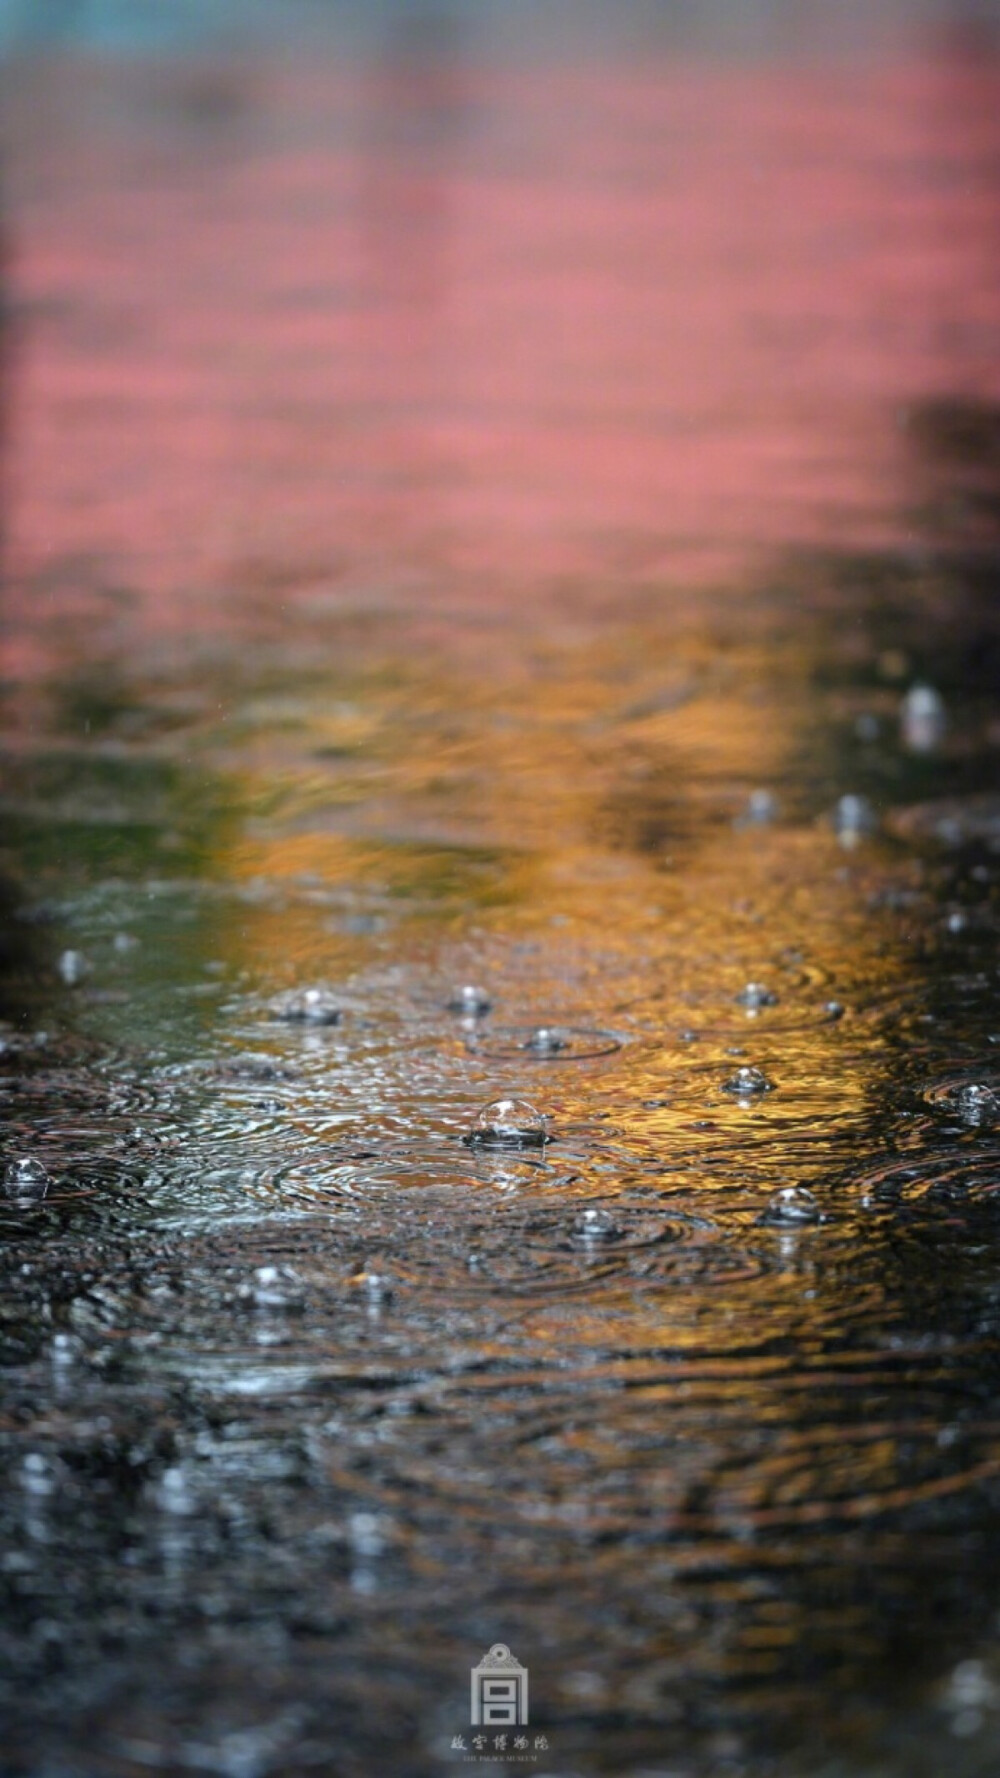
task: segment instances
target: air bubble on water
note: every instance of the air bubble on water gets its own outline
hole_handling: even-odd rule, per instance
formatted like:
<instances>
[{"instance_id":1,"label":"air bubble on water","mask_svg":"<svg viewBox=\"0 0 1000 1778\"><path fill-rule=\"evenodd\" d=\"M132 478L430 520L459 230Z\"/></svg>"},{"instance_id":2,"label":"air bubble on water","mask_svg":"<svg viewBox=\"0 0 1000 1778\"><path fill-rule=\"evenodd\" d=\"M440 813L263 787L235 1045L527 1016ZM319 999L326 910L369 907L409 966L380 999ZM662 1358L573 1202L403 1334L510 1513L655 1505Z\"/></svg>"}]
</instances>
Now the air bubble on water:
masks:
<instances>
[{"instance_id":1,"label":"air bubble on water","mask_svg":"<svg viewBox=\"0 0 1000 1778\"><path fill-rule=\"evenodd\" d=\"M569 1045L571 1040L556 1028L550 1027L539 1027L530 1034L523 1047L527 1050L537 1054L554 1054L565 1050Z\"/></svg>"},{"instance_id":2,"label":"air bubble on water","mask_svg":"<svg viewBox=\"0 0 1000 1778\"><path fill-rule=\"evenodd\" d=\"M358 1511L350 1514L347 1523L348 1537L352 1548L357 1555L370 1558L382 1555L387 1546L391 1522L384 1515L365 1511Z\"/></svg>"},{"instance_id":3,"label":"air bubble on water","mask_svg":"<svg viewBox=\"0 0 1000 1778\"><path fill-rule=\"evenodd\" d=\"M292 990L274 997L269 1005L272 1017L283 1022L327 1026L337 1025L341 1019L341 1009L333 993L327 988L320 986L313 986L302 989Z\"/></svg>"},{"instance_id":4,"label":"air bubble on water","mask_svg":"<svg viewBox=\"0 0 1000 1778\"><path fill-rule=\"evenodd\" d=\"M748 1097L760 1095L773 1090L773 1084L760 1068L750 1065L738 1068L723 1084L723 1090L737 1097Z\"/></svg>"},{"instance_id":5,"label":"air bubble on water","mask_svg":"<svg viewBox=\"0 0 1000 1778\"><path fill-rule=\"evenodd\" d=\"M49 1189L50 1179L43 1165L36 1159L29 1157L21 1157L11 1160L6 1166L3 1176L3 1188L6 1195L14 1201L22 1203L35 1203L44 1199Z\"/></svg>"},{"instance_id":6,"label":"air bubble on water","mask_svg":"<svg viewBox=\"0 0 1000 1778\"><path fill-rule=\"evenodd\" d=\"M816 1198L808 1188L797 1186L782 1187L770 1200L764 1219L768 1223L783 1225L792 1225L814 1223L820 1221L820 1210Z\"/></svg>"},{"instance_id":7,"label":"air bubble on water","mask_svg":"<svg viewBox=\"0 0 1000 1778\"><path fill-rule=\"evenodd\" d=\"M360 1290L373 1306L393 1298L395 1284L394 1279L379 1259L372 1257L365 1261L361 1270L354 1275L351 1281L354 1286Z\"/></svg>"},{"instance_id":8,"label":"air bubble on water","mask_svg":"<svg viewBox=\"0 0 1000 1778\"><path fill-rule=\"evenodd\" d=\"M953 1670L948 1680L946 1701L951 1708L976 1710L993 1707L1000 1703L1000 1690L983 1661L975 1659L962 1660Z\"/></svg>"},{"instance_id":9,"label":"air bubble on water","mask_svg":"<svg viewBox=\"0 0 1000 1778\"><path fill-rule=\"evenodd\" d=\"M542 1147L549 1139L545 1117L527 1101L512 1099L499 1099L488 1104L480 1111L475 1128L468 1134L467 1141L472 1145L486 1147Z\"/></svg>"},{"instance_id":10,"label":"air bubble on water","mask_svg":"<svg viewBox=\"0 0 1000 1778\"><path fill-rule=\"evenodd\" d=\"M34 1452L25 1456L21 1466L21 1482L26 1492L36 1498L46 1498L56 1492L58 1478L55 1464L42 1453Z\"/></svg>"},{"instance_id":11,"label":"air bubble on water","mask_svg":"<svg viewBox=\"0 0 1000 1778\"><path fill-rule=\"evenodd\" d=\"M977 1083L969 1083L960 1088L956 1096L957 1107L963 1120L971 1124L992 1124L1000 1119L1000 1093L995 1088Z\"/></svg>"},{"instance_id":12,"label":"air bubble on water","mask_svg":"<svg viewBox=\"0 0 1000 1778\"><path fill-rule=\"evenodd\" d=\"M753 827L770 825L776 818L778 813L778 803L776 797L769 789L758 788L751 791L744 809L735 819L734 825L738 827Z\"/></svg>"},{"instance_id":13,"label":"air bubble on water","mask_svg":"<svg viewBox=\"0 0 1000 1778\"><path fill-rule=\"evenodd\" d=\"M903 744L911 752L932 752L942 743L947 727L947 716L944 701L936 689L924 682L912 686L903 699L900 708L900 728Z\"/></svg>"},{"instance_id":14,"label":"air bubble on water","mask_svg":"<svg viewBox=\"0 0 1000 1778\"><path fill-rule=\"evenodd\" d=\"M850 847L856 845L861 838L874 832L877 826L877 821L873 807L866 797L856 794L845 794L839 800L833 813L833 825L843 845Z\"/></svg>"},{"instance_id":15,"label":"air bubble on water","mask_svg":"<svg viewBox=\"0 0 1000 1778\"><path fill-rule=\"evenodd\" d=\"M255 1268L249 1294L255 1305L260 1308L301 1308L304 1298L303 1282L299 1274L289 1265L271 1265Z\"/></svg>"},{"instance_id":16,"label":"air bubble on water","mask_svg":"<svg viewBox=\"0 0 1000 1778\"><path fill-rule=\"evenodd\" d=\"M481 1018L490 1012L492 1005L491 999L482 988L474 984L464 984L455 990L447 1004L448 1010L466 1017Z\"/></svg>"},{"instance_id":17,"label":"air bubble on water","mask_svg":"<svg viewBox=\"0 0 1000 1778\"><path fill-rule=\"evenodd\" d=\"M177 1517L191 1516L197 1509L197 1503L190 1488L187 1475L183 1467L177 1465L165 1469L153 1491L153 1498L162 1511Z\"/></svg>"},{"instance_id":18,"label":"air bubble on water","mask_svg":"<svg viewBox=\"0 0 1000 1778\"><path fill-rule=\"evenodd\" d=\"M68 986L74 986L79 984L88 972L90 966L87 960L81 952L73 949L66 949L59 957L57 967L63 982Z\"/></svg>"},{"instance_id":19,"label":"air bubble on water","mask_svg":"<svg viewBox=\"0 0 1000 1778\"><path fill-rule=\"evenodd\" d=\"M844 1014L845 1010L844 1005L836 1000L830 1000L824 1003L823 1010L824 1015L831 1022L839 1020Z\"/></svg>"},{"instance_id":20,"label":"air bubble on water","mask_svg":"<svg viewBox=\"0 0 1000 1778\"><path fill-rule=\"evenodd\" d=\"M735 997L737 1003L752 1012L778 1004L778 994L760 982L753 981L748 983Z\"/></svg>"},{"instance_id":21,"label":"air bubble on water","mask_svg":"<svg viewBox=\"0 0 1000 1778\"><path fill-rule=\"evenodd\" d=\"M622 1230L608 1210L597 1207L588 1207L580 1212L574 1220L572 1232L575 1238L586 1244L597 1243L614 1240L620 1237Z\"/></svg>"}]
</instances>

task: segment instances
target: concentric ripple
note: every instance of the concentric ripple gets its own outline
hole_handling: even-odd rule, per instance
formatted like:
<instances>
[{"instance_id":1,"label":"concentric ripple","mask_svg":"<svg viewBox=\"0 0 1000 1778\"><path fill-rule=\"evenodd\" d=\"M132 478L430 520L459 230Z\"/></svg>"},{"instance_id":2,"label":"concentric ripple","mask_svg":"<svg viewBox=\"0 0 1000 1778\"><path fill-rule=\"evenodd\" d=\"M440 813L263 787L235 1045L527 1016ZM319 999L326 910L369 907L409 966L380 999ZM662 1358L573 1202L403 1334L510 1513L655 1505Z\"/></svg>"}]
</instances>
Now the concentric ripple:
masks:
<instances>
[{"instance_id":1,"label":"concentric ripple","mask_svg":"<svg viewBox=\"0 0 1000 1778\"><path fill-rule=\"evenodd\" d=\"M482 1033L470 1032L466 1039L467 1049L487 1059L505 1059L552 1063L583 1061L613 1054L622 1048L623 1039L611 1032L543 1022L535 1026L491 1027Z\"/></svg>"}]
</instances>

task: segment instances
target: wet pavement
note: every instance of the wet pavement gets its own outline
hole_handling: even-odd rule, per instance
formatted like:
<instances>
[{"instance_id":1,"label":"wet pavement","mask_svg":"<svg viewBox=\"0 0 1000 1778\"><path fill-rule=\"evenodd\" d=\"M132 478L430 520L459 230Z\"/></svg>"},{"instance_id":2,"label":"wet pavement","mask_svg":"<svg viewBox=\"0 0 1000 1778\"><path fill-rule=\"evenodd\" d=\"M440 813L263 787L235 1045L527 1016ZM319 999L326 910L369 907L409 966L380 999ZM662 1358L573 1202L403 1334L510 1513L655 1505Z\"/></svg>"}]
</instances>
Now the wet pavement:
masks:
<instances>
[{"instance_id":1,"label":"wet pavement","mask_svg":"<svg viewBox=\"0 0 1000 1778\"><path fill-rule=\"evenodd\" d=\"M694 56L654 40L643 53L487 54L473 32L408 18L367 55L104 61L78 53L9 65L2 784L0 1695L10 1778L430 1774L525 1765L541 1778L989 1778L1000 1766L1000 911L998 58L988 31L913 31L855 53ZM470 1725L470 1669L500 1643L530 1672L530 1721L501 1730Z\"/></svg>"}]
</instances>

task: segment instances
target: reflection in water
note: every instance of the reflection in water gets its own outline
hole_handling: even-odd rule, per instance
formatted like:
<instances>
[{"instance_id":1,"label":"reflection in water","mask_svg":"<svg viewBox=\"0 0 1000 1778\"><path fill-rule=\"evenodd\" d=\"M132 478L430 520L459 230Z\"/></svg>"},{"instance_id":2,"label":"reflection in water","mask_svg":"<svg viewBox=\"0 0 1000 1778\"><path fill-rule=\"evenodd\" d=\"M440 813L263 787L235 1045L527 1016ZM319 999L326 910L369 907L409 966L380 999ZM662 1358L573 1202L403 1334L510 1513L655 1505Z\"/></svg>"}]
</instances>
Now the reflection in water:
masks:
<instances>
[{"instance_id":1,"label":"reflection in water","mask_svg":"<svg viewBox=\"0 0 1000 1778\"><path fill-rule=\"evenodd\" d=\"M809 107L776 69L530 69L477 64L451 29L402 14L366 83L292 68L272 92L268 141L233 146L206 182L160 146L130 185L98 125L69 118L87 173L18 114L20 272L33 298L17 468L3 803L6 848L35 922L5 918L24 993L0 1036L4 1166L46 1188L2 1194L2 1701L12 1769L106 1773L438 1772L461 1758L470 1667L501 1638L531 1669L532 1721L555 1771L748 1775L985 1773L1000 1725L997 1352L997 688L968 658L995 659L993 386L878 317L901 231L914 298L965 313L965 242L927 257L927 219L947 216L925 156L971 179L994 122L914 121L915 65L814 75ZM246 496L258 554L214 556L205 513ZM907 743L918 681L930 680L950 718L928 746ZM168 221L175 280L165 301L149 242ZM124 254L131 266L129 328L107 326ZM940 503L973 491L974 520L955 532ZM14 947L37 927L60 970ZM957 93L996 79L955 57ZM973 219L988 214L992 174L970 185Z\"/></svg>"}]
</instances>

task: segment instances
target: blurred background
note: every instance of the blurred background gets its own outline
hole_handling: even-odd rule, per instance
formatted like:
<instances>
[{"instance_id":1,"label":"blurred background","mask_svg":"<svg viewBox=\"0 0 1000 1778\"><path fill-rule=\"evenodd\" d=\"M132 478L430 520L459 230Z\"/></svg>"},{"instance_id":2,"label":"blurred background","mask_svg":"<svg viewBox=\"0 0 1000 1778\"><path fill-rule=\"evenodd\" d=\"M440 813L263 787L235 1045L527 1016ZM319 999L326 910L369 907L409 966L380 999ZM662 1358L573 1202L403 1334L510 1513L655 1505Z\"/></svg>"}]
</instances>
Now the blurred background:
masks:
<instances>
[{"instance_id":1,"label":"blurred background","mask_svg":"<svg viewBox=\"0 0 1000 1778\"><path fill-rule=\"evenodd\" d=\"M746 582L798 548L978 543L985 500L940 487L992 451L997 374L997 14L989 5L625 4L557 3L198 5L6 0L0 11L4 93L4 489L8 675L37 675L83 624L88 654L134 646L138 636L260 624L344 601L456 610L566 592L577 606Z\"/></svg>"}]
</instances>

